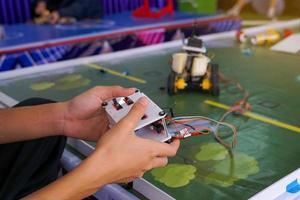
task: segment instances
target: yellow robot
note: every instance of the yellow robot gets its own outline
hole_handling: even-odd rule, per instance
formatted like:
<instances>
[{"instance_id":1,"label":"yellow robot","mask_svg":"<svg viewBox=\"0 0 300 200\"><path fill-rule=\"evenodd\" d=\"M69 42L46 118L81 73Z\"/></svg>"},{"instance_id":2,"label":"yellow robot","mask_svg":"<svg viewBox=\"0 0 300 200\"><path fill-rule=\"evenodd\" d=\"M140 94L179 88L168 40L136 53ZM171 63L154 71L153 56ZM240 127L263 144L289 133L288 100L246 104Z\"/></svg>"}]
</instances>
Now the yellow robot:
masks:
<instances>
[{"instance_id":1,"label":"yellow robot","mask_svg":"<svg viewBox=\"0 0 300 200\"><path fill-rule=\"evenodd\" d=\"M219 83L219 66L216 64L211 64L211 59L206 55L207 51L204 45L202 40L196 37L191 37L187 39L187 43L183 45L184 52L176 53L172 55L172 61L171 72L168 78L168 94L171 95L177 94L176 93L181 90L189 90L187 89L200 90L211 94L214 96L218 96L220 92Z\"/></svg>"}]
</instances>

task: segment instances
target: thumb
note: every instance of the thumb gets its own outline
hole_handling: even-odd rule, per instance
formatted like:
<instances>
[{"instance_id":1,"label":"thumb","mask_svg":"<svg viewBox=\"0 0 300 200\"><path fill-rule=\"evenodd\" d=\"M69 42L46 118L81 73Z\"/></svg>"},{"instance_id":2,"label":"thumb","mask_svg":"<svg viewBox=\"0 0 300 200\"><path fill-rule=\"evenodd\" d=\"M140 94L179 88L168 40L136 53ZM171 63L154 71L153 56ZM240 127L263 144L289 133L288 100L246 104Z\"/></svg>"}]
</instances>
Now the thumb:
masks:
<instances>
[{"instance_id":1,"label":"thumb","mask_svg":"<svg viewBox=\"0 0 300 200\"><path fill-rule=\"evenodd\" d=\"M148 100L144 97L142 97L135 103L128 114L120 121L120 125L128 130L134 130L136 127L138 123L141 119L145 113L148 105Z\"/></svg>"}]
</instances>

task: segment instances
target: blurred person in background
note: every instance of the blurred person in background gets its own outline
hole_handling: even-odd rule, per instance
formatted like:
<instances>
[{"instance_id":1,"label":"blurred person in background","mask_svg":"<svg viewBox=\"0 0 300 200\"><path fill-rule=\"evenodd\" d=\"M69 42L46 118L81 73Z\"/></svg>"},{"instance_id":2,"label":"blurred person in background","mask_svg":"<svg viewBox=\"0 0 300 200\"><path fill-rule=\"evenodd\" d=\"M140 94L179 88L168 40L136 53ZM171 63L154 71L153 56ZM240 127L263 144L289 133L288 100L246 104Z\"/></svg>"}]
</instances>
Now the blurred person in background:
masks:
<instances>
[{"instance_id":1,"label":"blurred person in background","mask_svg":"<svg viewBox=\"0 0 300 200\"><path fill-rule=\"evenodd\" d=\"M248 3L252 3L252 5L255 11L259 12L258 13L266 15L268 18L273 19L282 14L285 8L285 4L284 0L238 0L235 4L227 13L230 15L239 15L241 11Z\"/></svg>"},{"instance_id":2,"label":"blurred person in background","mask_svg":"<svg viewBox=\"0 0 300 200\"><path fill-rule=\"evenodd\" d=\"M55 24L58 23L69 23L80 20L89 19L99 19L101 16L101 0L32 0L33 13L35 17L35 21L40 24L47 23Z\"/></svg>"}]
</instances>

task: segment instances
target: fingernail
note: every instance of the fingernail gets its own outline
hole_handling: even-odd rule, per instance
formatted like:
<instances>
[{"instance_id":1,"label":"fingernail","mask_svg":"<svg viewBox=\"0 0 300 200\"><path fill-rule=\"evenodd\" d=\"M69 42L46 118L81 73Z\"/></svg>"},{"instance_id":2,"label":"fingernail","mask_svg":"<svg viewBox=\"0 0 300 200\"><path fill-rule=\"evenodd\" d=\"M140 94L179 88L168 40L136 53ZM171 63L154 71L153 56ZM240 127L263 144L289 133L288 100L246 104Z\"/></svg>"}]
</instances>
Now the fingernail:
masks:
<instances>
[{"instance_id":1,"label":"fingernail","mask_svg":"<svg viewBox=\"0 0 300 200\"><path fill-rule=\"evenodd\" d=\"M141 97L139 100L139 101L143 106L147 106L148 105L148 101L145 97Z\"/></svg>"},{"instance_id":2,"label":"fingernail","mask_svg":"<svg viewBox=\"0 0 300 200\"><path fill-rule=\"evenodd\" d=\"M128 90L130 90L132 92L136 91L136 88L128 88Z\"/></svg>"}]
</instances>

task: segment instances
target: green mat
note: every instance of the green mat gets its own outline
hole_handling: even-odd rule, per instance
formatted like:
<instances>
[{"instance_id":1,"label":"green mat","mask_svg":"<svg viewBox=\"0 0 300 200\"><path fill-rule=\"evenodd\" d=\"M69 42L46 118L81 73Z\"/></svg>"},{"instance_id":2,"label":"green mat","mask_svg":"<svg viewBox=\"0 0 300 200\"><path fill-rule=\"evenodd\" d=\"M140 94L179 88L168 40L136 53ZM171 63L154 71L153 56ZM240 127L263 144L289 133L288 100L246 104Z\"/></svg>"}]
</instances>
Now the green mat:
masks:
<instances>
[{"instance_id":1,"label":"green mat","mask_svg":"<svg viewBox=\"0 0 300 200\"><path fill-rule=\"evenodd\" d=\"M299 146L300 140L300 134L268 124L244 117L232 116L228 120L239 127L238 144L232 156L214 141L211 136L193 137L182 142L178 155L170 160L170 164L167 168L153 171L146 174L144 178L177 199L246 199L298 168L300 164L300 150ZM187 115L202 115L218 119L225 111L207 105L203 102L208 99L230 105L240 97L234 86L222 87L221 96L216 98L197 92L184 92L172 97L168 96L166 91L161 88L166 86L166 82L169 71L171 54L180 49L163 49L120 59L116 58L110 62L102 62L98 64L120 72L126 72L130 75L146 80L146 84L138 83L90 68L83 65L75 66L71 69L57 70L52 73L46 73L35 76L24 77L0 83L0 90L20 101L29 97L37 96L57 100L66 100L96 85L121 85L127 87L136 87L140 89L162 107L172 107L176 116ZM267 47L251 47L252 55L243 55L242 47L229 40L219 40L213 42L210 49L215 55L214 62L219 63L221 70L226 76L239 81L251 94L249 101L253 107L253 112L272 118L291 125L300 126L300 92L300 70L299 66L300 60L299 56L284 54L270 51ZM32 86L41 83L45 84L37 90Z\"/></svg>"}]
</instances>

